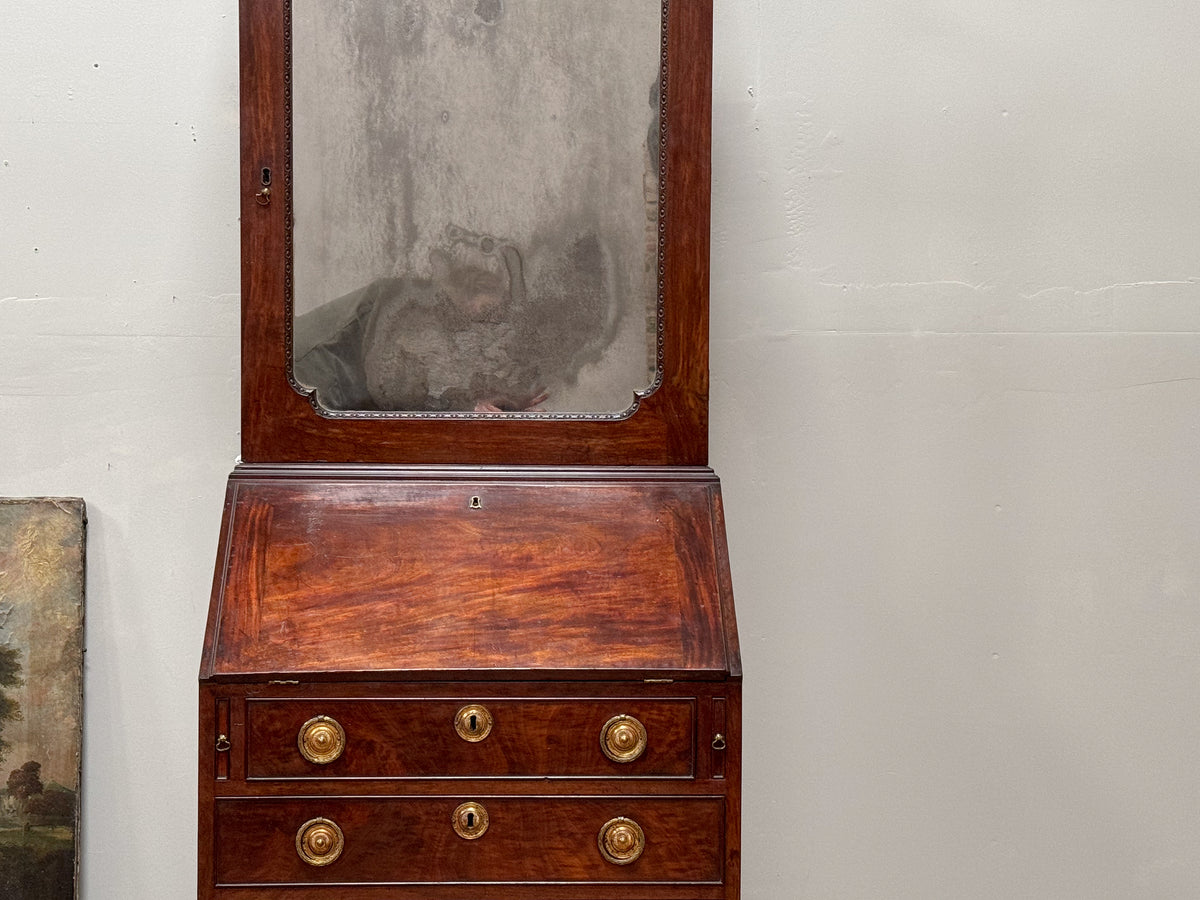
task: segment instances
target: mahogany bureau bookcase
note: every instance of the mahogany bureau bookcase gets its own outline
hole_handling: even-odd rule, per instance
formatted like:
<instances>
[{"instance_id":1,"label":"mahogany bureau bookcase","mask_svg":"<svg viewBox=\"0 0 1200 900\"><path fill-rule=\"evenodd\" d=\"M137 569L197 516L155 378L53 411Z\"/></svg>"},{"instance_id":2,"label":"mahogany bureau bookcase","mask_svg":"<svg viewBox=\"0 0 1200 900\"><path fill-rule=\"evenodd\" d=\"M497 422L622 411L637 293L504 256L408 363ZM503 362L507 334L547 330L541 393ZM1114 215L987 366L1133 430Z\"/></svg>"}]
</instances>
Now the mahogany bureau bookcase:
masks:
<instances>
[{"instance_id":1,"label":"mahogany bureau bookcase","mask_svg":"<svg viewBox=\"0 0 1200 900\"><path fill-rule=\"evenodd\" d=\"M720 483L706 462L712 0L241 0L242 455L228 482L199 681L199 899L225 900L736 900L740 895L741 673Z\"/></svg>"}]
</instances>

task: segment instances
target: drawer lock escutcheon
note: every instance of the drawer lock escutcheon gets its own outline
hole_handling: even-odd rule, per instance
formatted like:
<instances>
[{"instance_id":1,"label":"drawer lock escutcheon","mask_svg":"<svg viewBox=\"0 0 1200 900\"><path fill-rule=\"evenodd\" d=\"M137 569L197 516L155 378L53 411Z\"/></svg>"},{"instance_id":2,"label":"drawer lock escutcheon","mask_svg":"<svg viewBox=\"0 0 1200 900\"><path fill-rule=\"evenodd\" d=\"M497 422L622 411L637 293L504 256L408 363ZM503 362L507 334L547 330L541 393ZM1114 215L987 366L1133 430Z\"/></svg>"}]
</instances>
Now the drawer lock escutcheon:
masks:
<instances>
[{"instance_id":1,"label":"drawer lock escutcheon","mask_svg":"<svg viewBox=\"0 0 1200 900\"><path fill-rule=\"evenodd\" d=\"M646 839L643 829L633 820L622 816L610 820L601 828L598 839L599 849L604 859L614 865L630 865L640 858L646 846Z\"/></svg>"},{"instance_id":2,"label":"drawer lock escutcheon","mask_svg":"<svg viewBox=\"0 0 1200 900\"><path fill-rule=\"evenodd\" d=\"M618 715L609 720L604 726L601 733L601 749L608 758L619 763L630 763L641 757L647 748L648 738L646 727L636 718L628 715Z\"/></svg>"},{"instance_id":3,"label":"drawer lock escutcheon","mask_svg":"<svg viewBox=\"0 0 1200 900\"><path fill-rule=\"evenodd\" d=\"M328 866L337 860L344 848L344 835L337 824L327 818L314 818L301 826L296 835L296 850L302 861L309 865L317 867Z\"/></svg>"},{"instance_id":4,"label":"drawer lock escutcheon","mask_svg":"<svg viewBox=\"0 0 1200 900\"><path fill-rule=\"evenodd\" d=\"M493 716L485 706L474 704L463 707L457 712L454 722L456 731L463 740L470 742L480 742L487 738L491 731L494 723Z\"/></svg>"},{"instance_id":5,"label":"drawer lock escutcheon","mask_svg":"<svg viewBox=\"0 0 1200 900\"><path fill-rule=\"evenodd\" d=\"M306 721L299 731L297 742L300 753L309 762L320 765L326 765L335 761L342 755L346 745L346 734L341 725L334 719L322 714Z\"/></svg>"},{"instance_id":6,"label":"drawer lock escutcheon","mask_svg":"<svg viewBox=\"0 0 1200 900\"><path fill-rule=\"evenodd\" d=\"M452 817L452 825L456 833L465 840L475 840L481 838L488 829L490 823L487 811L481 804L474 802L467 802L458 806L455 810Z\"/></svg>"}]
</instances>

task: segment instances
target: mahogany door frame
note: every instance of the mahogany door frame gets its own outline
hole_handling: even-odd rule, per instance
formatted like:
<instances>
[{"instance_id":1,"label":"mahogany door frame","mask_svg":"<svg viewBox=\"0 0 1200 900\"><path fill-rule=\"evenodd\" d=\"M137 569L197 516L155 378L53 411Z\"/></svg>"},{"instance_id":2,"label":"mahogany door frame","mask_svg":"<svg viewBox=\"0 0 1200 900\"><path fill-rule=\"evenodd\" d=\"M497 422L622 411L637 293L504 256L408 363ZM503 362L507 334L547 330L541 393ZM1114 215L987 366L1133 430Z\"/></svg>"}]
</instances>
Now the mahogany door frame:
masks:
<instances>
[{"instance_id":1,"label":"mahogany door frame","mask_svg":"<svg viewBox=\"0 0 1200 900\"><path fill-rule=\"evenodd\" d=\"M290 113L287 28L290 0L241 0L242 459L250 463L330 462L335 463L523 465L707 465L709 232L711 120L712 0L664 0L663 80L665 117L660 137L660 384L624 418L443 414L436 416L325 415L289 383L290 349ZM271 173L269 199L261 194L266 171Z\"/></svg>"}]
</instances>

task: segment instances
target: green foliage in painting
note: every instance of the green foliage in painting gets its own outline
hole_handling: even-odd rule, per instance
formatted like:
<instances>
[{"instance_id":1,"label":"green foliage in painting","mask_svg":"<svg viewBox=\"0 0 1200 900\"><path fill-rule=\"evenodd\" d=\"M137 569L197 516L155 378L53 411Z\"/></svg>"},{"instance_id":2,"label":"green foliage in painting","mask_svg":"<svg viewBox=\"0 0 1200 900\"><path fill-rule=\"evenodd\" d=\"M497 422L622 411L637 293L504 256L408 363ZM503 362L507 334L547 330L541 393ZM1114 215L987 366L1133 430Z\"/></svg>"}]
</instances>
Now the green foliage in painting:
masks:
<instances>
[{"instance_id":1,"label":"green foliage in painting","mask_svg":"<svg viewBox=\"0 0 1200 900\"><path fill-rule=\"evenodd\" d=\"M64 900L74 896L74 873L75 857L73 844L69 837L57 840L38 839L26 844L13 845L0 843L0 897L24 900Z\"/></svg>"},{"instance_id":2,"label":"green foliage in painting","mask_svg":"<svg viewBox=\"0 0 1200 900\"><path fill-rule=\"evenodd\" d=\"M7 781L7 788L10 796L16 798L23 808L27 808L29 799L42 794L44 786L40 776L41 764L35 761L28 761L21 768L11 771Z\"/></svg>"},{"instance_id":3,"label":"green foliage in painting","mask_svg":"<svg viewBox=\"0 0 1200 900\"><path fill-rule=\"evenodd\" d=\"M22 686L20 658L19 651L15 648L0 646L0 764L5 760L11 744L3 738L3 730L5 723L22 718L19 703L4 689Z\"/></svg>"}]
</instances>

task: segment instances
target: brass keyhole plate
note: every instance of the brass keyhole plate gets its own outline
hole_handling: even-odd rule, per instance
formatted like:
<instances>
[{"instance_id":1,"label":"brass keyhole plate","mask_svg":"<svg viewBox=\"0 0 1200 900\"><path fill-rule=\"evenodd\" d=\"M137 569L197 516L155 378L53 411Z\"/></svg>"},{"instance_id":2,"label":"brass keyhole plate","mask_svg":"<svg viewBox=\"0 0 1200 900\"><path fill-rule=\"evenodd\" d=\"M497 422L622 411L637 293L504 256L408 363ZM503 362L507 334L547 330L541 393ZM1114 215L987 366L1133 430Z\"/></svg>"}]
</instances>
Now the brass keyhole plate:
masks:
<instances>
[{"instance_id":1,"label":"brass keyhole plate","mask_svg":"<svg viewBox=\"0 0 1200 900\"><path fill-rule=\"evenodd\" d=\"M456 715L454 723L456 732L464 740L472 743L483 741L491 733L494 723L492 715L486 707L478 704L471 704L460 709Z\"/></svg>"},{"instance_id":2,"label":"brass keyhole plate","mask_svg":"<svg viewBox=\"0 0 1200 900\"><path fill-rule=\"evenodd\" d=\"M490 822L489 816L486 810L481 804L474 802L466 802L457 807L452 816L452 825L456 833L465 840L475 840L481 838L488 829Z\"/></svg>"}]
</instances>

